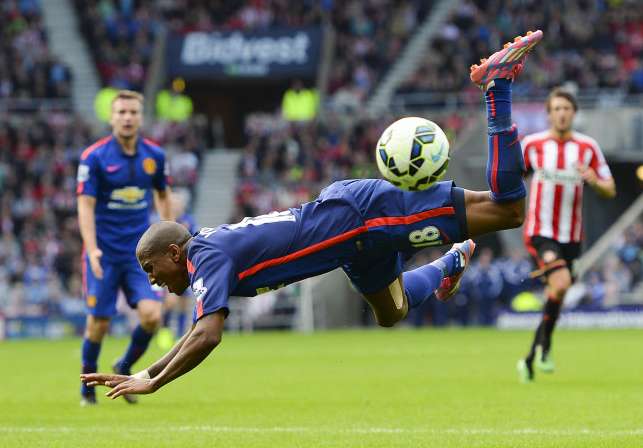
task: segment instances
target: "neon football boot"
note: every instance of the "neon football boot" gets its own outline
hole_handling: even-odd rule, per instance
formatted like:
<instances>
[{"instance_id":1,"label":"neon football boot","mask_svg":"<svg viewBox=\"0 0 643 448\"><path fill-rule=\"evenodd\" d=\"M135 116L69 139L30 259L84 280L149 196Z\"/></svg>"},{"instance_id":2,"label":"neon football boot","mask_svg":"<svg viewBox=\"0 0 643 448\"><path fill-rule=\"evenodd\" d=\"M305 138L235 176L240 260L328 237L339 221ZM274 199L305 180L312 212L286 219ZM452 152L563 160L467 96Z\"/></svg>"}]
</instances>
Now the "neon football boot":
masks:
<instances>
[{"instance_id":1,"label":"neon football boot","mask_svg":"<svg viewBox=\"0 0 643 448\"><path fill-rule=\"evenodd\" d=\"M505 44L503 49L480 61L480 64L475 64L470 67L470 77L471 81L485 91L492 85L493 80L498 78L515 79L522 70L526 56L532 48L540 42L544 33L540 30L536 31L528 31L526 36L517 36L513 42L509 42Z\"/></svg>"}]
</instances>

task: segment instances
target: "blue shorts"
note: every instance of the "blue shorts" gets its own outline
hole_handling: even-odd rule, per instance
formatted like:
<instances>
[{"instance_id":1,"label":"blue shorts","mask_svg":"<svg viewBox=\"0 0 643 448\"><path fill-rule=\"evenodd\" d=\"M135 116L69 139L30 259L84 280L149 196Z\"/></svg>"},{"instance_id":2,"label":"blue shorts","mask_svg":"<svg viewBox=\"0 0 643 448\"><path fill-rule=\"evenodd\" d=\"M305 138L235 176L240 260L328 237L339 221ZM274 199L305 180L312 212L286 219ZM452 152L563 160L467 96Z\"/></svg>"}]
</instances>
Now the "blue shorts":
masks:
<instances>
[{"instance_id":1,"label":"blue shorts","mask_svg":"<svg viewBox=\"0 0 643 448\"><path fill-rule=\"evenodd\" d=\"M145 299L149 300L162 301L153 291L147 275L136 260L113 262L101 259L101 264L103 271L103 279L97 279L94 275L90 265L88 255L83 255L83 294L88 314L98 317L114 317L117 313L116 305L118 290L122 289L130 307L136 308L139 301Z\"/></svg>"},{"instance_id":2,"label":"blue shorts","mask_svg":"<svg viewBox=\"0 0 643 448\"><path fill-rule=\"evenodd\" d=\"M423 248L440 246L462 241L468 238L464 197L464 190L455 186L452 181L438 183L425 191L410 192L404 191L384 182L377 186L377 191L369 192L360 191L365 185L356 182L354 194L356 205L370 230L359 239L358 248L362 253L356 256L342 267L354 286L363 294L371 294L387 287L402 273L404 262ZM351 191L352 183L345 186Z\"/></svg>"}]
</instances>

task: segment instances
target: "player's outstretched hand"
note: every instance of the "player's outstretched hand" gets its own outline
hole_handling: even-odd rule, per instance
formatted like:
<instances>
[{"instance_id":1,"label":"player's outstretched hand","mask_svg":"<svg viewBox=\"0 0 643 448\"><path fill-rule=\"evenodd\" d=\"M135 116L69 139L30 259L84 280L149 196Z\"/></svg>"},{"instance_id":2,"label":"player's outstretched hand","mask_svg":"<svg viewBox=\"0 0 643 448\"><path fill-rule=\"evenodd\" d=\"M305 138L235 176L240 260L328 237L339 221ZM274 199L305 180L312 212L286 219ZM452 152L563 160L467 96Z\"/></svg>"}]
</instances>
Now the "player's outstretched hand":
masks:
<instances>
[{"instance_id":1,"label":"player's outstretched hand","mask_svg":"<svg viewBox=\"0 0 643 448\"><path fill-rule=\"evenodd\" d=\"M100 385L103 386L113 387L131 378L130 376L124 375L113 374L91 373L86 374L81 374L80 376L81 382L85 383L86 385L91 387Z\"/></svg>"},{"instance_id":2,"label":"player's outstretched hand","mask_svg":"<svg viewBox=\"0 0 643 448\"><path fill-rule=\"evenodd\" d=\"M113 385L111 381L107 381L105 385L113 388L105 395L113 400L125 394L149 394L155 392L157 388L154 385L153 380L132 377L128 377L128 379L117 384Z\"/></svg>"}]
</instances>

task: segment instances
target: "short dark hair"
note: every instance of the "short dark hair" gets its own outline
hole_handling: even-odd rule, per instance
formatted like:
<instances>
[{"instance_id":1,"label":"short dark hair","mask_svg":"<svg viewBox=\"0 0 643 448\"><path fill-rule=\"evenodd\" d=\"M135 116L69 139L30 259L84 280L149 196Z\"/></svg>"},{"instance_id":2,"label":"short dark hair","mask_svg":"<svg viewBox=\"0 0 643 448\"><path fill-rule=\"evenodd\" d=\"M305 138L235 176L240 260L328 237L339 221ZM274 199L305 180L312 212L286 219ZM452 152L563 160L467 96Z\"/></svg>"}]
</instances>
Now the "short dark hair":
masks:
<instances>
[{"instance_id":1,"label":"short dark hair","mask_svg":"<svg viewBox=\"0 0 643 448\"><path fill-rule=\"evenodd\" d=\"M576 99L574 95L570 92L560 87L556 87L549 94L547 98L545 103L546 107L546 110L549 114L551 107L551 103L554 98L558 97L563 98L567 100L572 104L574 111L578 111L578 104Z\"/></svg>"}]
</instances>

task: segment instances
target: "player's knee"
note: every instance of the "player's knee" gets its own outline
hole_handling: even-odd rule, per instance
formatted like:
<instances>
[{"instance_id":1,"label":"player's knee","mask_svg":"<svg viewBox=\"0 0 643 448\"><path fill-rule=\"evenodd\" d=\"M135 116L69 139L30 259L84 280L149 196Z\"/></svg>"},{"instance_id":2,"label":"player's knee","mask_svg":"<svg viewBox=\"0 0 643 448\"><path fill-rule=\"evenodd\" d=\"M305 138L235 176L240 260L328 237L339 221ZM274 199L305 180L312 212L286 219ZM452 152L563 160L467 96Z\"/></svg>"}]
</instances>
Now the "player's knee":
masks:
<instances>
[{"instance_id":1,"label":"player's knee","mask_svg":"<svg viewBox=\"0 0 643 448\"><path fill-rule=\"evenodd\" d=\"M404 306L403 308L399 309L392 310L386 313L376 314L376 320L379 326L384 327L392 327L398 322L404 319L408 311L408 307Z\"/></svg>"},{"instance_id":2,"label":"player's knee","mask_svg":"<svg viewBox=\"0 0 643 448\"><path fill-rule=\"evenodd\" d=\"M571 286L571 282L562 281L558 283L557 283L551 288L551 292L554 298L558 300L562 300L564 297L567 291L570 287Z\"/></svg>"},{"instance_id":3,"label":"player's knee","mask_svg":"<svg viewBox=\"0 0 643 448\"><path fill-rule=\"evenodd\" d=\"M110 319L106 318L97 318L90 316L87 321L86 325L85 334L84 336L88 339L93 342L101 342L105 335L109 329Z\"/></svg>"},{"instance_id":4,"label":"player's knee","mask_svg":"<svg viewBox=\"0 0 643 448\"><path fill-rule=\"evenodd\" d=\"M155 331L160 325L161 319L161 308L159 307L157 308L150 308L140 311L139 314L140 324L146 331L151 332Z\"/></svg>"},{"instance_id":5,"label":"player's knee","mask_svg":"<svg viewBox=\"0 0 643 448\"><path fill-rule=\"evenodd\" d=\"M567 269L561 269L551 274L548 280L548 285L550 294L554 299L559 300L563 299L567 291L571 286L572 282L571 275Z\"/></svg>"}]
</instances>

